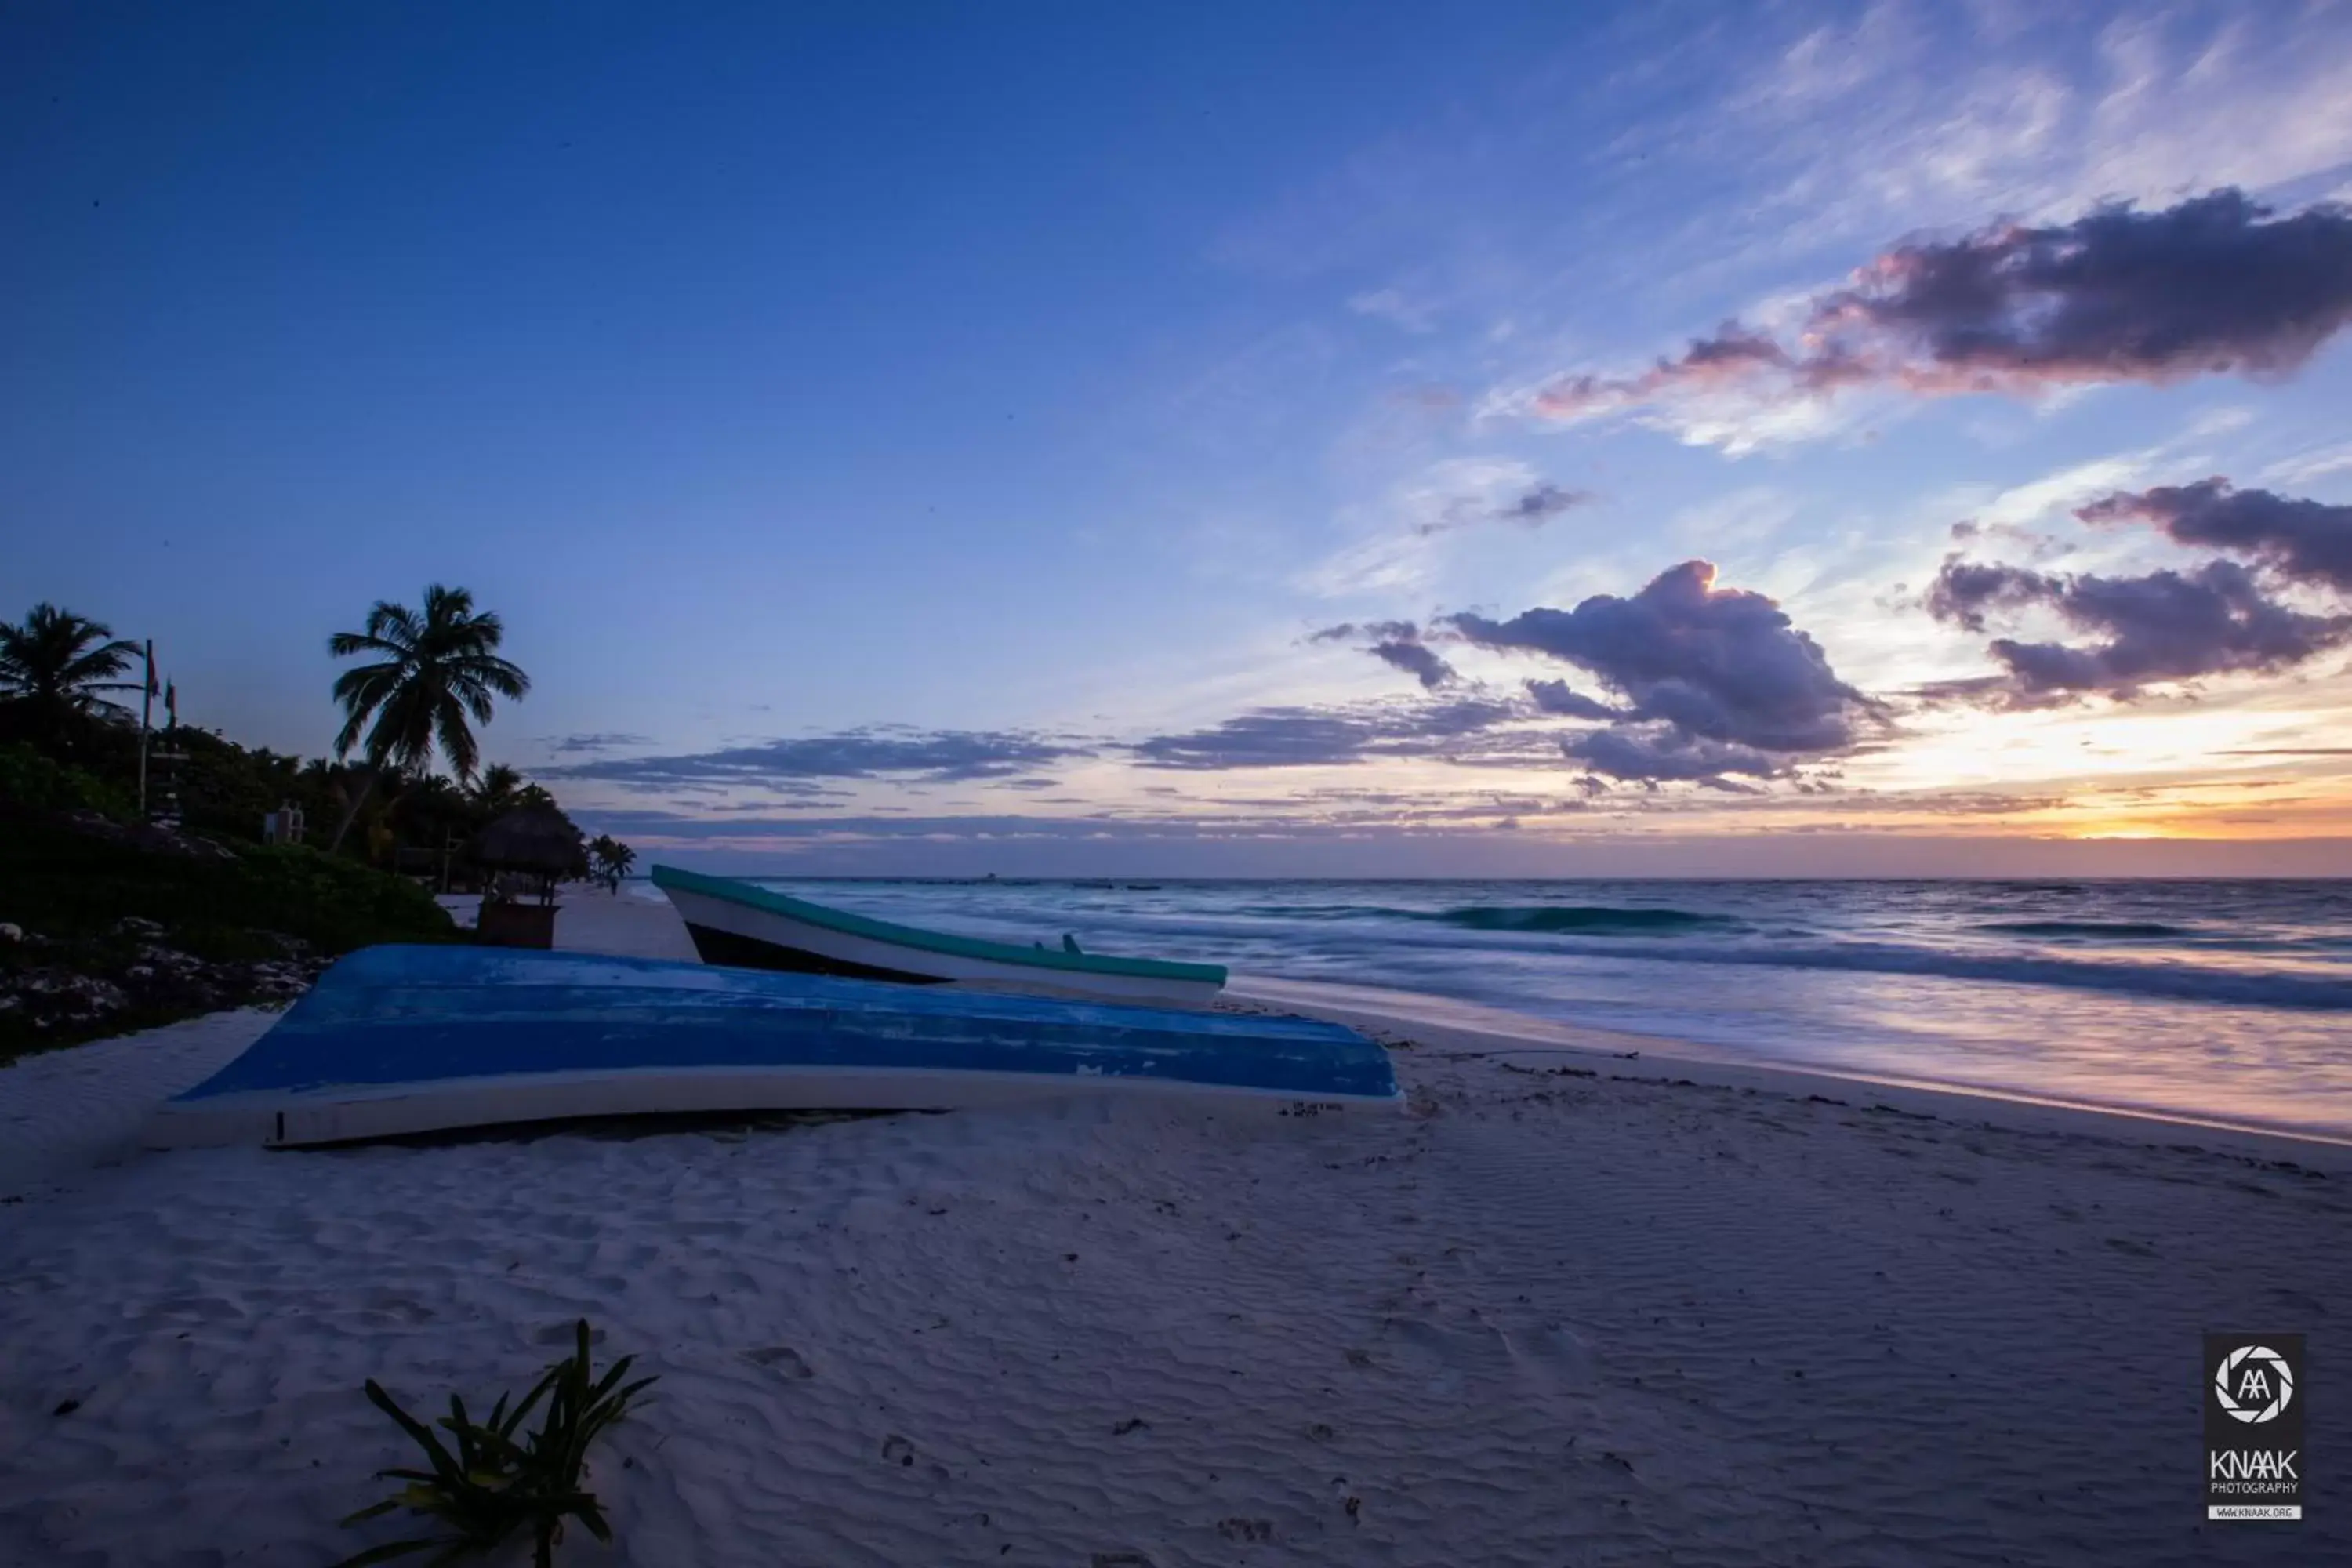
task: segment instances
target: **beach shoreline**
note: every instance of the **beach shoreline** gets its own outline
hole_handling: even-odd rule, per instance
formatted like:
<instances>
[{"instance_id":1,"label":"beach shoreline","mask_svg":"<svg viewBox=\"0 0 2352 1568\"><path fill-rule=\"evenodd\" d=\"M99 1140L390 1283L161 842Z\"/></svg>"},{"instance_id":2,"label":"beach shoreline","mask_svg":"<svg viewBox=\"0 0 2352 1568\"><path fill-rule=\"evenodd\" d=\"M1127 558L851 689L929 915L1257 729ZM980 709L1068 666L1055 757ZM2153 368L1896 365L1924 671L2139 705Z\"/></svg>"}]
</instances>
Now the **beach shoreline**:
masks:
<instances>
[{"instance_id":1,"label":"beach shoreline","mask_svg":"<svg viewBox=\"0 0 2352 1568\"><path fill-rule=\"evenodd\" d=\"M108 1132L170 1084L235 1056L271 1015L226 1015L30 1059L0 1074L0 1128L65 1124L37 1173L0 1180L0 1560L147 1565L205 1551L259 1563L328 1561L380 1537L338 1528L399 1439L355 1392L371 1376L412 1403L516 1385L551 1356L577 1316L661 1378L659 1401L615 1430L591 1476L620 1537L608 1563L1787 1563L2053 1562L2125 1565L2318 1561L2352 1549L2352 1527L2319 1509L2294 1537L2205 1524L2196 1450L2199 1334L2211 1327L2278 1326L2326 1341L2352 1290L2352 1161L2336 1146L1675 1057L1595 1034L1356 1014L1390 1037L1406 1110L1280 1121L1111 1101L783 1126L518 1129L419 1145L142 1152ZM581 951L637 952L681 939L657 904L569 894L558 938ZM2333 1455L2352 1434L2340 1402L2312 1403L2309 1447ZM1239 1005L1297 1007L1286 987L1243 982Z\"/></svg>"},{"instance_id":2,"label":"beach shoreline","mask_svg":"<svg viewBox=\"0 0 2352 1568\"><path fill-rule=\"evenodd\" d=\"M2020 1091L1760 1060L1687 1039L1573 1024L1422 993L1235 973L1225 991L1231 1004L1267 1007L1323 1018L1436 1053L1477 1053L1520 1064L1568 1063L1622 1077L1809 1096L1861 1099L1898 1110L2034 1130L2069 1131L2125 1141L2171 1142L2196 1139L2232 1152L2266 1158L2303 1158L2352 1165L2352 1139L2307 1129L2184 1115L2151 1108L2064 1100ZM666 902L581 889L567 893L558 914L557 946L572 950L692 962L698 956L682 922ZM462 919L476 900L452 897L443 902Z\"/></svg>"}]
</instances>

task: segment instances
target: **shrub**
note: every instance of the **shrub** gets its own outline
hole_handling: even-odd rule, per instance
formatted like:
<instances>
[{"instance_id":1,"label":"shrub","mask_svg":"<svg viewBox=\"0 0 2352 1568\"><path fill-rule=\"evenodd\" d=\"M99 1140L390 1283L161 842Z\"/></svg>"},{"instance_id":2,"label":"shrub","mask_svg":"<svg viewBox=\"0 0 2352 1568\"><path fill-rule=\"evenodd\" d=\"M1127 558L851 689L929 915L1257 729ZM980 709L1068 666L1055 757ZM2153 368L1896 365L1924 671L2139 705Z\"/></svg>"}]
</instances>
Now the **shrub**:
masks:
<instances>
[{"instance_id":1,"label":"shrub","mask_svg":"<svg viewBox=\"0 0 2352 1568\"><path fill-rule=\"evenodd\" d=\"M399 1492L345 1519L350 1527L402 1509L436 1521L438 1533L376 1545L345 1560L337 1568L358 1568L421 1552L436 1551L437 1563L488 1552L525 1528L532 1533L536 1568L549 1568L567 1519L577 1519L598 1540L610 1542L612 1533L594 1495L581 1489L586 1450L602 1430L627 1415L633 1400L656 1378L623 1383L635 1358L625 1355L597 1381L591 1362L589 1324L577 1321L575 1354L553 1363L518 1404L501 1394L484 1423L472 1420L458 1395L450 1396L450 1414L433 1424L450 1434L456 1451L400 1406L373 1378L365 1384L366 1397L398 1424L425 1454L430 1469L389 1468L376 1475L407 1483ZM547 1409L539 1430L518 1441L522 1421L544 1398Z\"/></svg>"},{"instance_id":2,"label":"shrub","mask_svg":"<svg viewBox=\"0 0 2352 1568\"><path fill-rule=\"evenodd\" d=\"M133 803L103 780L85 771L58 763L25 742L0 743L0 805L28 812L54 813L81 810L95 811L115 820L129 820L134 814Z\"/></svg>"}]
</instances>

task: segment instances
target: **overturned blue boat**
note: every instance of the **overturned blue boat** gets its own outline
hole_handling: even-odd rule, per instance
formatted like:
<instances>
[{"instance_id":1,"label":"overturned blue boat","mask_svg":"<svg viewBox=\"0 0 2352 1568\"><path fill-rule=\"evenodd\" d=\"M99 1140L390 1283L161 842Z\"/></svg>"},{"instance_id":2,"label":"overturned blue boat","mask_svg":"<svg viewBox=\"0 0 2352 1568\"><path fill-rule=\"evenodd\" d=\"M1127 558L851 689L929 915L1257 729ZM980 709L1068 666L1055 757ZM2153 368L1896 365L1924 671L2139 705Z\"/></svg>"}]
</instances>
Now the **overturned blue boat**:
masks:
<instances>
[{"instance_id":1,"label":"overturned blue boat","mask_svg":"<svg viewBox=\"0 0 2352 1568\"><path fill-rule=\"evenodd\" d=\"M778 1110L955 1110L1074 1095L1187 1099L1294 1110L1397 1105L1401 1097L1384 1049L1355 1031L1324 1022L993 994L593 954L447 946L379 946L343 958L270 1030L221 1072L164 1104L147 1129L151 1148L251 1142L293 1146L577 1117Z\"/></svg>"}]
</instances>

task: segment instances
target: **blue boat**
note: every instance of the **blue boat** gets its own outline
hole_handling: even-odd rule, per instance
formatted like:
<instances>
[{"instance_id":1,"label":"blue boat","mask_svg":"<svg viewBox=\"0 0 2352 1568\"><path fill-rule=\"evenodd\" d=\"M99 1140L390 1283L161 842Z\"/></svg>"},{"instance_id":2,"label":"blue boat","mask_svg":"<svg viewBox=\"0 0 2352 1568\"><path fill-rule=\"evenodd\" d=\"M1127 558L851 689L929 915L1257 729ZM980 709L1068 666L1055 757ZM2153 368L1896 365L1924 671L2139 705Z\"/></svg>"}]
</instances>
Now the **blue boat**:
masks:
<instances>
[{"instance_id":1,"label":"blue boat","mask_svg":"<svg viewBox=\"0 0 2352 1568\"><path fill-rule=\"evenodd\" d=\"M1386 1051L1356 1031L1325 1022L996 994L652 960L449 945L372 947L341 960L272 1029L215 1076L165 1103L147 1130L151 1148L248 1142L293 1146L572 1117L798 1109L954 1110L1073 1095L1171 1098L1291 1110L1400 1104Z\"/></svg>"}]
</instances>

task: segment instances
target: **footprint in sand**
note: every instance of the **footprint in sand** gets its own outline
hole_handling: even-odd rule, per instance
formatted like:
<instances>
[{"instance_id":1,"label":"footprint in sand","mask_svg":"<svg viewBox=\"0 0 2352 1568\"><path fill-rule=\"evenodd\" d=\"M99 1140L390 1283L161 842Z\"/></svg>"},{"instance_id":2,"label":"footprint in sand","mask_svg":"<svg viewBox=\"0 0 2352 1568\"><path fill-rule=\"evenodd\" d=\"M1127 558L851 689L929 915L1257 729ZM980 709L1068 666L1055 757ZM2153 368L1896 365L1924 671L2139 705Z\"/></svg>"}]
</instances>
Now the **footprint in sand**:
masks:
<instances>
[{"instance_id":1,"label":"footprint in sand","mask_svg":"<svg viewBox=\"0 0 2352 1568\"><path fill-rule=\"evenodd\" d=\"M1443 1396L1463 1396L1474 1384L1549 1393L1590 1390L1593 1383L1593 1359L1589 1347L1570 1331L1559 1326L1507 1332L1484 1323L1448 1325L1410 1319L1391 1321L1388 1326L1391 1348L1400 1367L1424 1379L1429 1394Z\"/></svg>"},{"instance_id":2,"label":"footprint in sand","mask_svg":"<svg viewBox=\"0 0 2352 1568\"><path fill-rule=\"evenodd\" d=\"M1525 1382L1554 1393L1590 1393L1596 1385L1595 1360L1591 1345L1567 1327L1554 1325L1544 1329L1503 1333L1500 1338L1516 1371Z\"/></svg>"},{"instance_id":3,"label":"footprint in sand","mask_svg":"<svg viewBox=\"0 0 2352 1568\"><path fill-rule=\"evenodd\" d=\"M795 1379L808 1379L814 1376L813 1369L797 1352L786 1346L769 1346L741 1352L744 1359L757 1365L772 1368L782 1375Z\"/></svg>"},{"instance_id":4,"label":"footprint in sand","mask_svg":"<svg viewBox=\"0 0 2352 1568\"><path fill-rule=\"evenodd\" d=\"M373 1314L389 1318L395 1322L415 1326L433 1320L436 1315L432 1309L420 1302L386 1290L373 1290L362 1300L363 1310Z\"/></svg>"}]
</instances>

